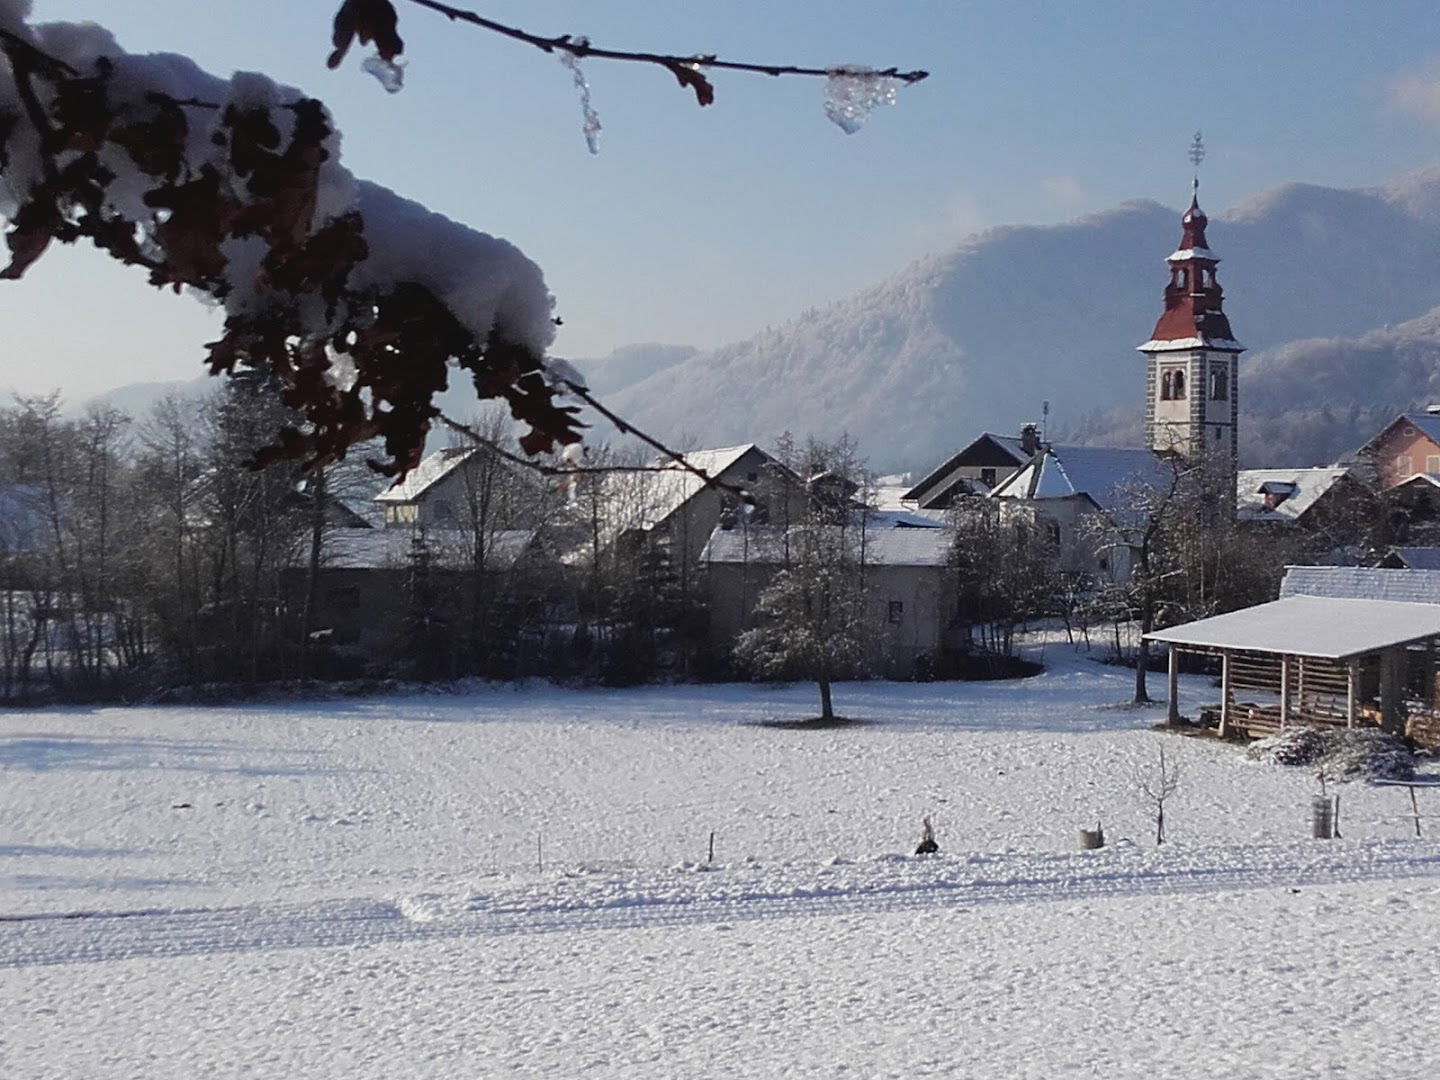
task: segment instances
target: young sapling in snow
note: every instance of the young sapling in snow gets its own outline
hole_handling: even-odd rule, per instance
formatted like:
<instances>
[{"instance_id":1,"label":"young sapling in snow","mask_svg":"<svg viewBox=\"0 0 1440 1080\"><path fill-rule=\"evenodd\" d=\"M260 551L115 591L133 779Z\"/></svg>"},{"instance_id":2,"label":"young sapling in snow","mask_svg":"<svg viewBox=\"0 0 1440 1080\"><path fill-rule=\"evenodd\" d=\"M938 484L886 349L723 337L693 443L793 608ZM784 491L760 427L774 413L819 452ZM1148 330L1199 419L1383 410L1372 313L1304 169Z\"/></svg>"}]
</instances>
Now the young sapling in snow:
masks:
<instances>
[{"instance_id":1,"label":"young sapling in snow","mask_svg":"<svg viewBox=\"0 0 1440 1080\"><path fill-rule=\"evenodd\" d=\"M1158 751L1158 762L1153 765L1136 764L1132 776L1137 791L1146 801L1154 806L1156 825L1156 839L1157 847L1165 842L1165 801L1178 790L1181 774L1180 764L1172 758L1168 760L1162 745Z\"/></svg>"}]
</instances>

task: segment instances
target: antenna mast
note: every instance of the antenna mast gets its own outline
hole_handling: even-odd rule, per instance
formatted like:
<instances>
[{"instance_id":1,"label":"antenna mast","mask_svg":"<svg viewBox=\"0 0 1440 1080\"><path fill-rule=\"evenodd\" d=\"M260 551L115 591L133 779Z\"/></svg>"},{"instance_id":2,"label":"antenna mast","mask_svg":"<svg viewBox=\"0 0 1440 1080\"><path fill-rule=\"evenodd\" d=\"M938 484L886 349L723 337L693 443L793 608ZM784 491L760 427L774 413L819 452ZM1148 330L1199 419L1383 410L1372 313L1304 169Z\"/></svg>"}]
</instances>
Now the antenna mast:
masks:
<instances>
[{"instance_id":1,"label":"antenna mast","mask_svg":"<svg viewBox=\"0 0 1440 1080\"><path fill-rule=\"evenodd\" d=\"M1192 192L1198 192L1198 170L1206 155L1206 151L1203 140L1203 133L1197 130L1192 140L1188 153L1188 157L1194 169L1192 181Z\"/></svg>"}]
</instances>

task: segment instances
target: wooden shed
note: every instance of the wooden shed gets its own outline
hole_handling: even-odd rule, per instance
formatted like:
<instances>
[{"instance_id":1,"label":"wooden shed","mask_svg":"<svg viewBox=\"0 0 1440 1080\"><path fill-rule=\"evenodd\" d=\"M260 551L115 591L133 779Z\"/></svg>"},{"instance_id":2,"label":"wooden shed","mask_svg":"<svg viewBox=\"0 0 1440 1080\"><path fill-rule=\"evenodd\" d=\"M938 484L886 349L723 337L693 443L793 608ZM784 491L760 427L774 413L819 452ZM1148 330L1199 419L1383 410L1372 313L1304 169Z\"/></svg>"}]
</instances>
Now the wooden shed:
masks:
<instances>
[{"instance_id":1,"label":"wooden shed","mask_svg":"<svg viewBox=\"0 0 1440 1080\"><path fill-rule=\"evenodd\" d=\"M1440 704L1436 681L1436 645L1440 638L1440 604L1337 596L1288 595L1279 600L1150 634L1148 639L1169 645L1170 719L1178 720L1178 656L1187 652L1220 657L1221 667L1220 734L1242 732L1256 738L1289 726L1375 726L1430 742Z\"/></svg>"}]
</instances>

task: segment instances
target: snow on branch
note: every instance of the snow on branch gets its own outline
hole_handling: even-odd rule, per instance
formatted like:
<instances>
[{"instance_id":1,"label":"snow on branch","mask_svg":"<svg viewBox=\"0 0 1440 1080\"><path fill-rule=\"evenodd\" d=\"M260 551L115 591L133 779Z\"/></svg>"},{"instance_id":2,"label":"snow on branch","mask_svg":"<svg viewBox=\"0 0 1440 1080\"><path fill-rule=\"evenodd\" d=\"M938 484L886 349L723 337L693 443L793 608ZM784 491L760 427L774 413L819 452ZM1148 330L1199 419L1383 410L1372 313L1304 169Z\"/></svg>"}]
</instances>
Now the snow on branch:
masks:
<instances>
[{"instance_id":1,"label":"snow on branch","mask_svg":"<svg viewBox=\"0 0 1440 1080\"><path fill-rule=\"evenodd\" d=\"M28 25L26 0L0 0L0 178L0 207L10 259L0 278L17 279L53 244L87 240L122 262L147 268L152 285L194 292L225 307L223 336L208 346L211 373L258 369L302 419L256 459L331 462L359 442L382 437L388 458L375 466L387 474L403 474L417 462L453 365L469 373L481 398L501 398L529 429L520 444L530 454L578 441L580 424L543 358L554 336L553 303L539 268L510 243L470 229L354 176L340 164L339 135L322 103L253 73L217 79L181 55L128 55L103 28L90 24Z\"/></svg>"}]
</instances>

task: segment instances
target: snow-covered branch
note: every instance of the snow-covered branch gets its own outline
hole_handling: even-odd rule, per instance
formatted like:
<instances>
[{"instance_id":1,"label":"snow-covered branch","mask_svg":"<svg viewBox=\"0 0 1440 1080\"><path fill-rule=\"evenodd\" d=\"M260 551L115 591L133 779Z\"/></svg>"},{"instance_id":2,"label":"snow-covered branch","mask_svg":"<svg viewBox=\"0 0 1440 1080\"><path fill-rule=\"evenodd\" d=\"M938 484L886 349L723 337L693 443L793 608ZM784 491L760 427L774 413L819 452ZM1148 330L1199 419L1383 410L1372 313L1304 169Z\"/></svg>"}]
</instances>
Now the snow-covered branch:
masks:
<instances>
[{"instance_id":1,"label":"snow-covered branch","mask_svg":"<svg viewBox=\"0 0 1440 1080\"><path fill-rule=\"evenodd\" d=\"M539 268L508 242L468 228L354 176L340 164L339 135L322 103L254 73L216 79L182 55L131 55L95 24L28 25L26 0L0 0L0 48L8 62L0 70L0 208L11 258L0 277L18 279L52 244L88 240L124 263L145 267L155 286L191 290L226 309L225 333L208 347L212 373L259 369L305 422L283 431L262 459L334 460L359 441L382 437L388 456L381 470L401 474L416 463L436 411L432 401L457 365L471 376L481 398L501 397L529 430L520 443L529 454L578 440L577 408L564 404L543 359L554 335L553 301Z\"/></svg>"}]
</instances>

